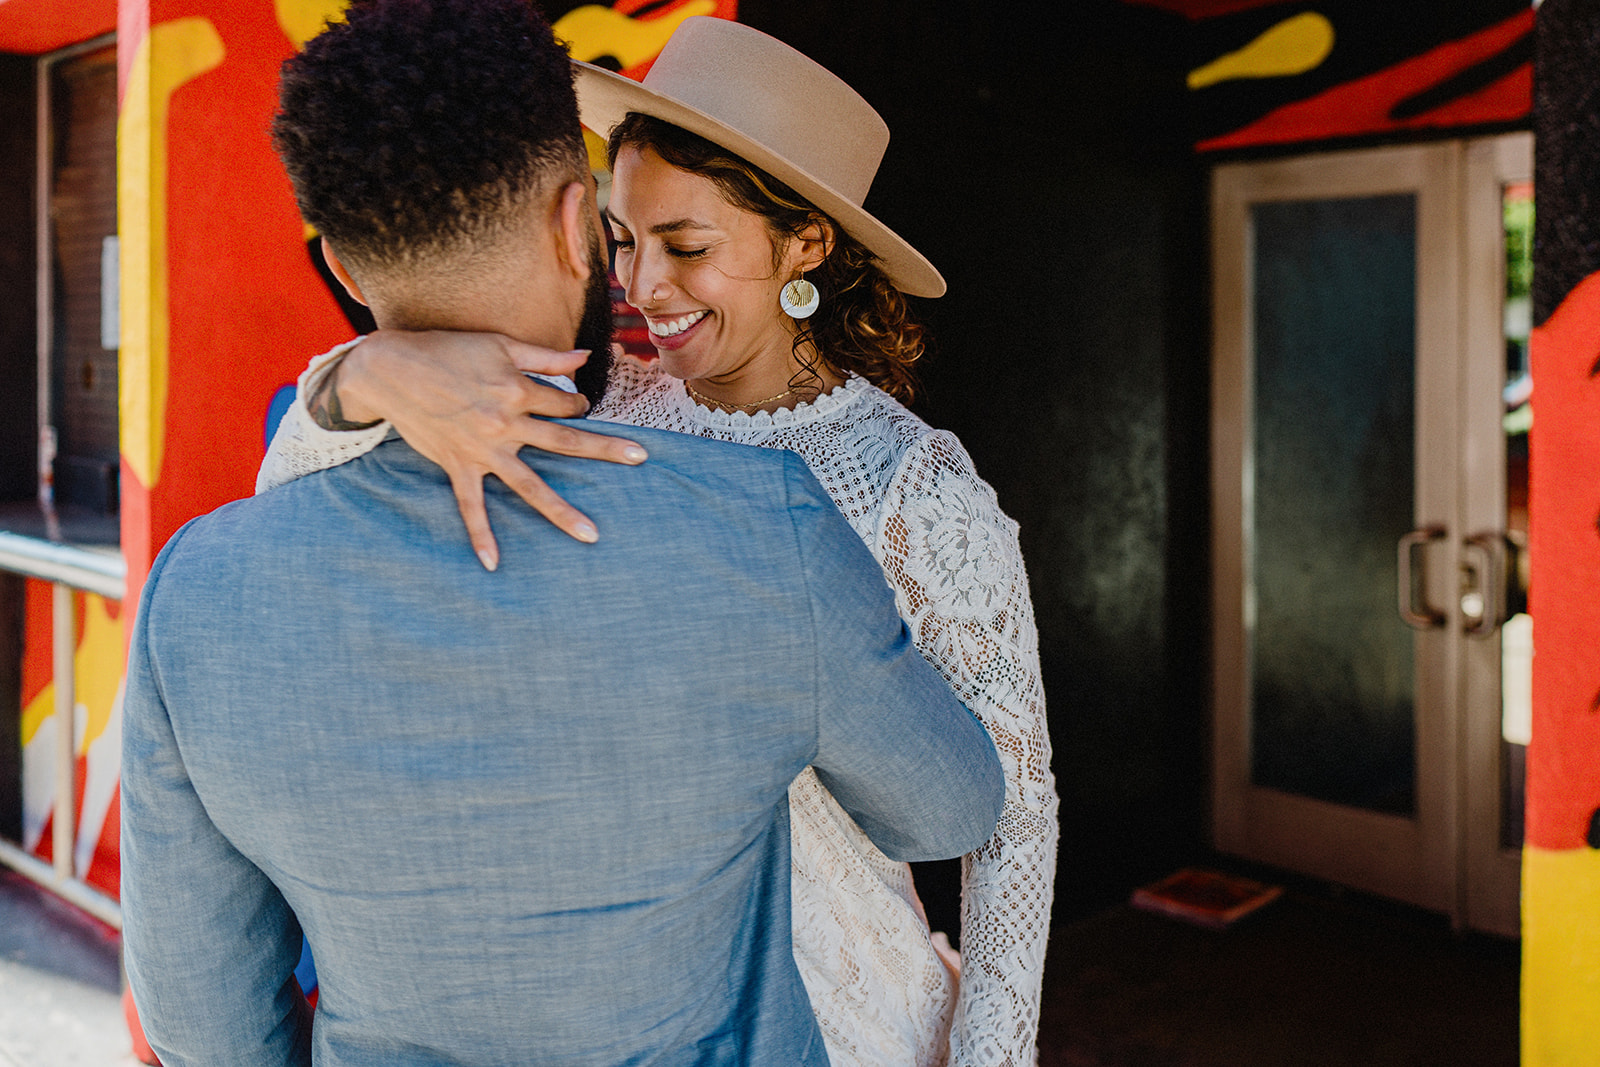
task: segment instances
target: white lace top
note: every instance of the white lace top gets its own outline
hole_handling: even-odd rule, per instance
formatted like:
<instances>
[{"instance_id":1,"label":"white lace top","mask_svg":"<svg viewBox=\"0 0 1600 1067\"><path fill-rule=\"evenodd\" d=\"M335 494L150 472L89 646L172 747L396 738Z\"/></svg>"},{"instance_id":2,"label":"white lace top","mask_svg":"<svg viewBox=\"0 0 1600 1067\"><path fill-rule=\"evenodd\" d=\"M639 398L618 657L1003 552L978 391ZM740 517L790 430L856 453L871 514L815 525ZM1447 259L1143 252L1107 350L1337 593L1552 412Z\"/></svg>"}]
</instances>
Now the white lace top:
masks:
<instances>
[{"instance_id":1,"label":"white lace top","mask_svg":"<svg viewBox=\"0 0 1600 1067\"><path fill-rule=\"evenodd\" d=\"M1033 613L1016 531L953 434L934 430L881 390L856 377L810 404L758 415L712 411L690 401L681 383L655 368L622 360L594 417L800 453L884 568L918 646L991 733L1006 771L1004 812L992 840L963 860L960 979L935 948L907 866L885 858L808 770L790 787L795 955L835 1067L1032 1066L1057 845L1057 810ZM298 399L278 430L258 480L257 491L344 461L375 447L388 427L332 434L315 425ZM300 381L302 398L320 370L345 345L314 361Z\"/></svg>"}]
</instances>

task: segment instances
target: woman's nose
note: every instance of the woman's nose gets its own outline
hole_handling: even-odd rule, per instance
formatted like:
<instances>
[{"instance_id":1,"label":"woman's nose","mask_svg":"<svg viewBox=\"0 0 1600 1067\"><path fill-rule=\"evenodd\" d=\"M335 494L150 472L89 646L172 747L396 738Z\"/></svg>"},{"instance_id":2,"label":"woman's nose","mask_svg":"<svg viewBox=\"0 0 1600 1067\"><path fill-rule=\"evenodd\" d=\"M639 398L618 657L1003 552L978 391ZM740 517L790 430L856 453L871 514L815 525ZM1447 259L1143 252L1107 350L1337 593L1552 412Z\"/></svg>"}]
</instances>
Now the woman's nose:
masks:
<instances>
[{"instance_id":1,"label":"woman's nose","mask_svg":"<svg viewBox=\"0 0 1600 1067\"><path fill-rule=\"evenodd\" d=\"M641 309L660 305L668 294L670 288L666 281L665 274L656 258L644 253L635 254L627 278L618 278L624 282L625 298L631 306Z\"/></svg>"}]
</instances>

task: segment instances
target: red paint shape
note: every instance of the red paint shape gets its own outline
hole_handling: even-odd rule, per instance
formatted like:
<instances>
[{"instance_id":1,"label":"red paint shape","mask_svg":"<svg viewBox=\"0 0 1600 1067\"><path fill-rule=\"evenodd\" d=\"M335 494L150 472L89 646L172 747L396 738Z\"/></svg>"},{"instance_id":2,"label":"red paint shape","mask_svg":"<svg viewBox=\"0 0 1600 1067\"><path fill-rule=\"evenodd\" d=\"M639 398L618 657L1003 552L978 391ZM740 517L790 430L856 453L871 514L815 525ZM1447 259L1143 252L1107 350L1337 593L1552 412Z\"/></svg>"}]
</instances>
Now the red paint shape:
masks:
<instances>
[{"instance_id":1,"label":"red paint shape","mask_svg":"<svg viewBox=\"0 0 1600 1067\"><path fill-rule=\"evenodd\" d=\"M51 587L49 583L35 579L25 581L25 612L21 691L21 703L24 708L34 701L53 680L53 612Z\"/></svg>"},{"instance_id":2,"label":"red paint shape","mask_svg":"<svg viewBox=\"0 0 1600 1067\"><path fill-rule=\"evenodd\" d=\"M150 492L123 456L120 465L121 477L119 491L121 549L127 565L126 596L128 603L135 603L155 554L150 542ZM131 627L124 627L125 647L130 635Z\"/></svg>"},{"instance_id":3,"label":"red paint shape","mask_svg":"<svg viewBox=\"0 0 1600 1067\"><path fill-rule=\"evenodd\" d=\"M1597 271L1575 288L1549 320L1533 332L1531 351L1535 388L1530 446L1530 557L1532 568L1530 611L1534 621L1536 651L1533 666L1533 738L1528 754L1527 801L1527 844L1547 849L1581 849L1591 815L1600 805L1600 712L1594 705L1600 690L1600 530L1600 381L1589 374L1600 352L1600 275Z\"/></svg>"},{"instance_id":4,"label":"red paint shape","mask_svg":"<svg viewBox=\"0 0 1600 1067\"><path fill-rule=\"evenodd\" d=\"M709 16L737 22L737 0L715 0L715 5ZM658 1L656 0L618 0L612 6L616 12L630 16ZM654 21L667 16L687 5L693 0L680 0L650 12L646 21ZM649 60L618 72L626 77L642 81L655 61L653 57Z\"/></svg>"},{"instance_id":5,"label":"red paint shape","mask_svg":"<svg viewBox=\"0 0 1600 1067\"><path fill-rule=\"evenodd\" d=\"M610 6L618 13L631 16L644 9L658 4L660 0L618 0ZM737 20L737 0L716 0L711 16L732 20ZM665 16L693 1L694 0L680 0L676 3L670 3L650 12L648 19L652 20ZM1280 0L1271 0L1271 2L1280 2Z\"/></svg>"},{"instance_id":6,"label":"red paint shape","mask_svg":"<svg viewBox=\"0 0 1600 1067\"><path fill-rule=\"evenodd\" d=\"M1532 75L1530 63L1473 93L1401 122L1389 117L1394 105L1503 50L1534 27L1532 9L1472 35L1443 45L1384 70L1335 87L1313 97L1284 106L1231 133L1198 143L1197 148L1202 151L1365 135L1406 130L1467 126L1524 120L1532 111Z\"/></svg>"},{"instance_id":7,"label":"red paint shape","mask_svg":"<svg viewBox=\"0 0 1600 1067\"><path fill-rule=\"evenodd\" d=\"M33 55L46 53L117 30L118 0L0 0L0 52Z\"/></svg>"},{"instance_id":8,"label":"red paint shape","mask_svg":"<svg viewBox=\"0 0 1600 1067\"><path fill-rule=\"evenodd\" d=\"M115 899L120 899L120 788L113 793L97 844L84 877L87 883Z\"/></svg>"},{"instance_id":9,"label":"red paint shape","mask_svg":"<svg viewBox=\"0 0 1600 1067\"><path fill-rule=\"evenodd\" d=\"M51 583L36 579L28 579L25 584L25 614L22 669L22 704L25 708L53 681L54 646L53 641L53 595ZM85 634L87 602L83 593L76 593L73 600L76 647L81 647Z\"/></svg>"},{"instance_id":10,"label":"red paint shape","mask_svg":"<svg viewBox=\"0 0 1600 1067\"><path fill-rule=\"evenodd\" d=\"M118 95L119 109L125 95L127 82L138 47L147 35L150 21L149 3L121 3L118 7L116 31L118 54Z\"/></svg>"},{"instance_id":11,"label":"red paint shape","mask_svg":"<svg viewBox=\"0 0 1600 1067\"><path fill-rule=\"evenodd\" d=\"M46 864L53 864L54 815L53 811L47 816L41 830L41 835L32 854Z\"/></svg>"},{"instance_id":12,"label":"red paint shape","mask_svg":"<svg viewBox=\"0 0 1600 1067\"><path fill-rule=\"evenodd\" d=\"M160 1061L150 1046L142 1028L132 996L131 989L124 986L121 1003L124 1019L131 1041L133 1055L141 1063L151 1067L160 1067Z\"/></svg>"},{"instance_id":13,"label":"red paint shape","mask_svg":"<svg viewBox=\"0 0 1600 1067\"><path fill-rule=\"evenodd\" d=\"M36 857L47 863L54 863L54 807L47 817L34 852ZM86 759L80 756L75 762L75 774L73 809L74 813L81 813L87 773ZM53 763L53 755L45 758Z\"/></svg>"}]
</instances>

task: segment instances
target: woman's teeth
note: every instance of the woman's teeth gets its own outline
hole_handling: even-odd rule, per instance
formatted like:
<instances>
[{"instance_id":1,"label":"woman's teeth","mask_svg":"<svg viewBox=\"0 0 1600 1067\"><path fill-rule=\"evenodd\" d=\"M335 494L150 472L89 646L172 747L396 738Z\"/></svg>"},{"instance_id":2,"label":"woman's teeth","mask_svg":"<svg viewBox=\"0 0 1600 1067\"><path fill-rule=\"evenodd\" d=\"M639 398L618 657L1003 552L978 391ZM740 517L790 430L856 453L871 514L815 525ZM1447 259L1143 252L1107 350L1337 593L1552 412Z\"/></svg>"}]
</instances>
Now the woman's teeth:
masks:
<instances>
[{"instance_id":1,"label":"woman's teeth","mask_svg":"<svg viewBox=\"0 0 1600 1067\"><path fill-rule=\"evenodd\" d=\"M682 332L695 324L708 314L706 309L688 314L676 319L663 321L649 320L648 325L650 331L655 335L663 337L669 337Z\"/></svg>"}]
</instances>

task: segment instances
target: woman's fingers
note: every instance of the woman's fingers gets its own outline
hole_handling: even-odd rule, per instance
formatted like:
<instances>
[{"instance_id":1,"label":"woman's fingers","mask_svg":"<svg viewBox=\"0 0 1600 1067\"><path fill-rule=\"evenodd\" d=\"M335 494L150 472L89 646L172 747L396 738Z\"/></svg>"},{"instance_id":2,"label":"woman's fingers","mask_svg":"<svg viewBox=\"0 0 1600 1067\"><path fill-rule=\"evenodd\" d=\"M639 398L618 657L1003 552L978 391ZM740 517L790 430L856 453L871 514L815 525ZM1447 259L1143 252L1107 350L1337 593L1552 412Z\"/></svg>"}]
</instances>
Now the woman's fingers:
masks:
<instances>
[{"instance_id":1,"label":"woman's fingers","mask_svg":"<svg viewBox=\"0 0 1600 1067\"><path fill-rule=\"evenodd\" d=\"M588 410L588 400L580 394L572 393L522 376L521 381L525 384L515 406L520 409L520 413L552 418L575 418L583 416Z\"/></svg>"},{"instance_id":2,"label":"woman's fingers","mask_svg":"<svg viewBox=\"0 0 1600 1067\"><path fill-rule=\"evenodd\" d=\"M530 379L525 374L570 375L589 357L586 351L553 351L492 334L378 331L349 352L339 387L357 407L388 419L413 448L448 471L473 549L490 571L498 565L499 553L484 506L483 478L492 472L553 525L580 541L593 542L599 537L594 522L562 499L517 457L518 450L527 446L574 457L632 465L645 461L646 451L634 441L583 431L545 419L581 417L589 408L586 398Z\"/></svg>"},{"instance_id":3,"label":"woman's fingers","mask_svg":"<svg viewBox=\"0 0 1600 1067\"><path fill-rule=\"evenodd\" d=\"M584 431L571 426L535 419L527 419L520 438L522 444L534 447L546 452L584 458L595 459L635 466L648 458L646 450L635 442L626 439Z\"/></svg>"},{"instance_id":4,"label":"woman's fingers","mask_svg":"<svg viewBox=\"0 0 1600 1067\"><path fill-rule=\"evenodd\" d=\"M474 473L453 471L449 474L460 514L466 527L473 550L485 568L490 571L496 570L499 562L498 547L487 516L483 492L482 475Z\"/></svg>"},{"instance_id":5,"label":"woman's fingers","mask_svg":"<svg viewBox=\"0 0 1600 1067\"><path fill-rule=\"evenodd\" d=\"M517 369L524 372L551 375L570 376L587 361L590 354L588 350L557 351L502 337L501 341L505 352Z\"/></svg>"},{"instance_id":6,"label":"woman's fingers","mask_svg":"<svg viewBox=\"0 0 1600 1067\"><path fill-rule=\"evenodd\" d=\"M494 471L522 500L569 536L586 543L593 543L598 540L598 532L593 522L554 492L540 477L519 460L514 458L508 463Z\"/></svg>"}]
</instances>

